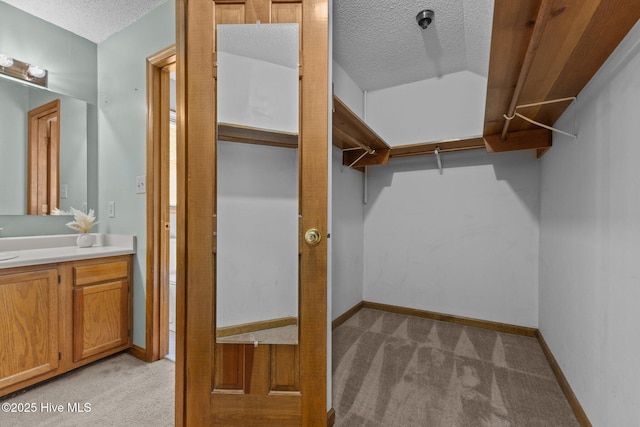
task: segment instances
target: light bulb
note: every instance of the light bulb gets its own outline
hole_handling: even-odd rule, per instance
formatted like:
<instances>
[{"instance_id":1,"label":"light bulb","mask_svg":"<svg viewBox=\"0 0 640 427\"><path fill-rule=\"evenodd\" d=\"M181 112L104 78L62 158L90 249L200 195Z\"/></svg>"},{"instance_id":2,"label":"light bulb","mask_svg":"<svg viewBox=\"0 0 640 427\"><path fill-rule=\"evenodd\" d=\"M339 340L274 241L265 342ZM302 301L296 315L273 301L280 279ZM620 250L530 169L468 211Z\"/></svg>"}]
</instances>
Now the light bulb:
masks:
<instances>
[{"instance_id":1,"label":"light bulb","mask_svg":"<svg viewBox=\"0 0 640 427\"><path fill-rule=\"evenodd\" d=\"M43 78L46 74L46 70L38 66L32 65L30 65L28 69L28 74L33 77L38 78Z\"/></svg>"},{"instance_id":2,"label":"light bulb","mask_svg":"<svg viewBox=\"0 0 640 427\"><path fill-rule=\"evenodd\" d=\"M0 54L0 66L6 68L10 67L12 66L14 62L13 58L10 57L6 55Z\"/></svg>"}]
</instances>

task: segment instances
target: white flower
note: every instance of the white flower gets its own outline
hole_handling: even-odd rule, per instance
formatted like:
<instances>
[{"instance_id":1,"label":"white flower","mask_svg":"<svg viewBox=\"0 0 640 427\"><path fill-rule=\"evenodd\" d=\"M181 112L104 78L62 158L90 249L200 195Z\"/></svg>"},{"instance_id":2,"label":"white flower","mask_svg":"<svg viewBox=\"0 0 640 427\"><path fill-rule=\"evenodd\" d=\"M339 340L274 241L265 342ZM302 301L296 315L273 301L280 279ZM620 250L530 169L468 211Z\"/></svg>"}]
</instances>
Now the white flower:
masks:
<instances>
[{"instance_id":1,"label":"white flower","mask_svg":"<svg viewBox=\"0 0 640 427\"><path fill-rule=\"evenodd\" d=\"M66 226L70 228L78 231L82 233L88 233L91 228L97 223L94 213L93 209L90 209L88 215L83 212L75 209L71 207L70 212L74 217L73 221L67 223Z\"/></svg>"}]
</instances>

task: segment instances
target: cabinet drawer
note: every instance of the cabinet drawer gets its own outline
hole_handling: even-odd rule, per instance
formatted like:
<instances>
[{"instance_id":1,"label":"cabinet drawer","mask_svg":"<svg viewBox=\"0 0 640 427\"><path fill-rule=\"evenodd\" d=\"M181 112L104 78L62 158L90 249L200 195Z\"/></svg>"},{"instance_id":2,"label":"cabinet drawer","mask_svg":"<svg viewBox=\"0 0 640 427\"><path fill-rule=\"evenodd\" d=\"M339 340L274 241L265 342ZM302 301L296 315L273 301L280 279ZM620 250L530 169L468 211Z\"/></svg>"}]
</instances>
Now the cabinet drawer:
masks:
<instances>
[{"instance_id":1,"label":"cabinet drawer","mask_svg":"<svg viewBox=\"0 0 640 427\"><path fill-rule=\"evenodd\" d=\"M119 279L128 277L128 269L129 271L128 261L124 260L118 261L79 266L74 266L74 286L80 286L110 280Z\"/></svg>"}]
</instances>

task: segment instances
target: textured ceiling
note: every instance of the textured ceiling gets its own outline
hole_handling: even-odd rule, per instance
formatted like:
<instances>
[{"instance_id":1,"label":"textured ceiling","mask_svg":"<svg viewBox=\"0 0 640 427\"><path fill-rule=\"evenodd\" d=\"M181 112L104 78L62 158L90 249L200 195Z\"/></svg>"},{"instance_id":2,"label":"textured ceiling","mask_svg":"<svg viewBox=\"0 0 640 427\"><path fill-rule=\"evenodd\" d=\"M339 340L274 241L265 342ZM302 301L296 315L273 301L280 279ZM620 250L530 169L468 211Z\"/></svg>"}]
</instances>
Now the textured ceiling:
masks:
<instances>
[{"instance_id":1,"label":"textured ceiling","mask_svg":"<svg viewBox=\"0 0 640 427\"><path fill-rule=\"evenodd\" d=\"M333 0L333 31L334 59L361 88L368 91L390 87L466 70L486 76L488 69L493 10L493 0ZM436 15L431 25L425 30L418 26L415 17L422 9L432 9Z\"/></svg>"},{"instance_id":2,"label":"textured ceiling","mask_svg":"<svg viewBox=\"0 0 640 427\"><path fill-rule=\"evenodd\" d=\"M137 20L167 0L1 0L4 2L89 40L95 43L99 43Z\"/></svg>"}]
</instances>

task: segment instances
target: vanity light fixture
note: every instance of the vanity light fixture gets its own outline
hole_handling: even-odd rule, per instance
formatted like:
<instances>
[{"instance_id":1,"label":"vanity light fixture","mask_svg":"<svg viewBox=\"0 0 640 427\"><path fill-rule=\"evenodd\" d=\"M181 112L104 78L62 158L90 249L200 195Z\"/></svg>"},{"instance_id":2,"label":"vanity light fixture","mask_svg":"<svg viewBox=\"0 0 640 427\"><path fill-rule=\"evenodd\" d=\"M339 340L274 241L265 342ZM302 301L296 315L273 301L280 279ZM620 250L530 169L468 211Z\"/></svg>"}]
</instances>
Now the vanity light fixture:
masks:
<instances>
[{"instance_id":1,"label":"vanity light fixture","mask_svg":"<svg viewBox=\"0 0 640 427\"><path fill-rule=\"evenodd\" d=\"M48 85L48 74L47 70L39 66L26 63L15 59L9 56L0 53L0 76L7 77L11 79L46 88Z\"/></svg>"}]
</instances>

